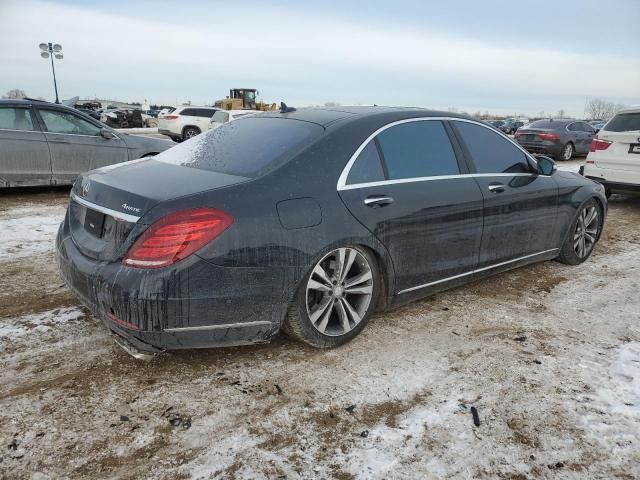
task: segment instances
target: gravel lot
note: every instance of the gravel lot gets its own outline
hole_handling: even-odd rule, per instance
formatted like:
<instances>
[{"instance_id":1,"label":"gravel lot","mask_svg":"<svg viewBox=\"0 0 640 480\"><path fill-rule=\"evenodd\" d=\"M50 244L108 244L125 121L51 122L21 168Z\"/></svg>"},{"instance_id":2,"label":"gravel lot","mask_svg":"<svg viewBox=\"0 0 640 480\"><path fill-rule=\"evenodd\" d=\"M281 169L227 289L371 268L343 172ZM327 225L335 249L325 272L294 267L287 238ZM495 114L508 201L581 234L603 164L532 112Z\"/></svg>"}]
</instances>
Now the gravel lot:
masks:
<instances>
[{"instance_id":1,"label":"gravel lot","mask_svg":"<svg viewBox=\"0 0 640 480\"><path fill-rule=\"evenodd\" d=\"M640 478L640 198L613 196L604 234L591 260L575 268L550 261L509 272L377 316L354 342L333 351L316 351L282 337L269 345L167 354L141 364L114 346L102 325L78 305L56 274L52 241L65 209L68 191L0 193L0 478L341 478ZM479 410L480 426L474 427L471 406Z\"/></svg>"}]
</instances>

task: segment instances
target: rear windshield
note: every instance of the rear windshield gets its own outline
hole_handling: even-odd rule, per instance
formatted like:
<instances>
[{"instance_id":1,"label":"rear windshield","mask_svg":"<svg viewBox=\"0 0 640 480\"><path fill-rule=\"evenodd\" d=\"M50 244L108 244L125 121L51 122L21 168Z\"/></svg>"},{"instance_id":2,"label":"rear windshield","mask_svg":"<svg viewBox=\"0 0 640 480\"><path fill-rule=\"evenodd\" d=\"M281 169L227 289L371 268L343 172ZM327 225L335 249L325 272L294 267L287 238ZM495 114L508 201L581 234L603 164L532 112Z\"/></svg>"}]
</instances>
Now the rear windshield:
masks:
<instances>
[{"instance_id":1,"label":"rear windshield","mask_svg":"<svg viewBox=\"0 0 640 480\"><path fill-rule=\"evenodd\" d=\"M531 123L527 125L527 128L538 128L551 129L558 128L565 124L562 123L557 121L545 120L539 120Z\"/></svg>"},{"instance_id":2,"label":"rear windshield","mask_svg":"<svg viewBox=\"0 0 640 480\"><path fill-rule=\"evenodd\" d=\"M154 160L182 166L252 178L258 176L262 171L275 166L289 159L316 139L322 134L323 128L316 124L291 119L246 117L223 125L176 146L154 157Z\"/></svg>"},{"instance_id":3,"label":"rear windshield","mask_svg":"<svg viewBox=\"0 0 640 480\"><path fill-rule=\"evenodd\" d=\"M617 132L636 131L640 131L640 112L638 113L626 113L618 114L611 119L603 128L603 130L608 131Z\"/></svg>"}]
</instances>

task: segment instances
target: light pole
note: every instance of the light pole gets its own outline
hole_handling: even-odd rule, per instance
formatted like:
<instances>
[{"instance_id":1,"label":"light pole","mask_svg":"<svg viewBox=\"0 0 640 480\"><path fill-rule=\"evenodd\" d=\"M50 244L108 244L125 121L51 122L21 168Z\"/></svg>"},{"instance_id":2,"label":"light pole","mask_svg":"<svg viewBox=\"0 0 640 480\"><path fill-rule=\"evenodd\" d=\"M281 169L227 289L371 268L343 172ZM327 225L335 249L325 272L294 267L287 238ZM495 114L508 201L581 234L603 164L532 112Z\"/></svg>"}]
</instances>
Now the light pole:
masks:
<instances>
[{"instance_id":1,"label":"light pole","mask_svg":"<svg viewBox=\"0 0 640 480\"><path fill-rule=\"evenodd\" d=\"M51 63L53 75L55 93L56 95L56 99L55 104L60 104L59 100L55 72L54 61L54 57L59 60L63 59L62 48L61 44L53 44L51 42L47 43L41 43L39 47L41 51L40 54L43 59L51 58Z\"/></svg>"}]
</instances>

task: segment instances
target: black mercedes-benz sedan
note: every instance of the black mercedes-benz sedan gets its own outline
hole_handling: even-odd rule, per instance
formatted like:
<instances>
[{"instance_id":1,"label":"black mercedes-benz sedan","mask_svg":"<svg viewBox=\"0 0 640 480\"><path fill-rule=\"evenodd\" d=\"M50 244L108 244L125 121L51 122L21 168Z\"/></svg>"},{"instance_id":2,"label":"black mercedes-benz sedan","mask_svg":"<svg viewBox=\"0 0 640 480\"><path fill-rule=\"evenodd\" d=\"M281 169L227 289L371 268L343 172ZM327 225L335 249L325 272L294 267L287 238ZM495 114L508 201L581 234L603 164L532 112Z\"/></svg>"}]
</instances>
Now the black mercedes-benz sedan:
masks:
<instances>
[{"instance_id":1,"label":"black mercedes-benz sedan","mask_svg":"<svg viewBox=\"0 0 640 480\"><path fill-rule=\"evenodd\" d=\"M419 109L375 107L341 107L262 113L226 124L156 156L95 170L79 178L72 190L68 211L57 237L57 258L62 276L75 295L111 329L119 343L133 353L266 342L281 330L315 347L334 347L355 338L373 313L426 295L532 262L555 259L577 265L589 257L601 233L607 207L603 186L572 173L557 171L551 158L533 157L498 130L465 116Z\"/></svg>"}]
</instances>

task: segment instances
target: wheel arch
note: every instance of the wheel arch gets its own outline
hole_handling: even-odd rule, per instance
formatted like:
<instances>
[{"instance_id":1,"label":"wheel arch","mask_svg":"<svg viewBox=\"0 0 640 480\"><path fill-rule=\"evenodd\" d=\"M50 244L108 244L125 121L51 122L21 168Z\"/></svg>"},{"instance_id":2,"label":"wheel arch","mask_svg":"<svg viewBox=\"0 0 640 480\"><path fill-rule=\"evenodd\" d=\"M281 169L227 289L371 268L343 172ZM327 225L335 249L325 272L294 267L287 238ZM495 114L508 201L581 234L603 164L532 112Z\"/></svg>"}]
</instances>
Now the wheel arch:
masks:
<instances>
[{"instance_id":1,"label":"wheel arch","mask_svg":"<svg viewBox=\"0 0 640 480\"><path fill-rule=\"evenodd\" d=\"M202 132L201 128L195 125L189 125L191 124L183 126L183 127L181 131L183 137L186 130L186 129L191 128L198 130L201 134Z\"/></svg>"}]
</instances>

